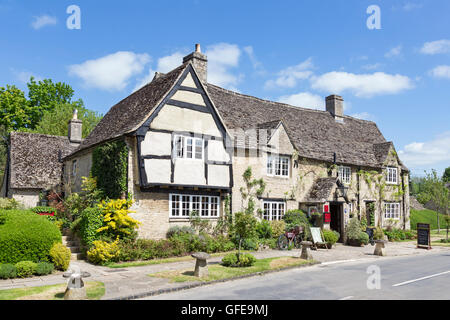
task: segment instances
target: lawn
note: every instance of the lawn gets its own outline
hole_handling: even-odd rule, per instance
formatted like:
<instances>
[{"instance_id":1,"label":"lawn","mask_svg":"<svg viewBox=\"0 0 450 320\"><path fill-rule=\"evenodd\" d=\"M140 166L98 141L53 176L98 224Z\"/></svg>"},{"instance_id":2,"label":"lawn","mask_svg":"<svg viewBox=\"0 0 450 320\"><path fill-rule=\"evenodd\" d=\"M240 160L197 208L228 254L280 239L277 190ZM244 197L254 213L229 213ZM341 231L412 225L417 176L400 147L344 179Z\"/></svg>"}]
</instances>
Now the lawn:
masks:
<instances>
[{"instance_id":1,"label":"lawn","mask_svg":"<svg viewBox=\"0 0 450 320\"><path fill-rule=\"evenodd\" d=\"M258 259L252 267L226 267L219 264L212 264L208 266L209 273L209 277L205 278L199 278L194 276L194 270L183 270L167 271L150 274L148 275L152 277L165 278L170 279L170 282L175 282L198 281L208 282L216 280L226 279L270 270L275 270L289 267L313 264L317 262L313 260L308 260L292 257L279 257L275 258Z\"/></svg>"},{"instance_id":2,"label":"lawn","mask_svg":"<svg viewBox=\"0 0 450 320\"><path fill-rule=\"evenodd\" d=\"M121 268L134 267L159 264L166 263L189 261L194 260L194 258L189 255L186 256L178 257L173 257L161 259L155 259L144 261L139 261L125 262L108 264L107 267L112 268ZM236 252L238 251L236 249L235 251L224 252L214 253L209 255L212 257L217 257L222 256L229 253ZM241 250L241 252L245 253L250 251L245 250Z\"/></svg>"},{"instance_id":3,"label":"lawn","mask_svg":"<svg viewBox=\"0 0 450 320\"><path fill-rule=\"evenodd\" d=\"M417 223L423 223L430 224L430 228L433 229L438 229L437 220L437 214L435 211L424 209L426 210L417 210L411 209L410 217L411 229L412 229L416 230L417 226ZM445 229L446 225L445 218L443 214L440 214L440 223L441 229Z\"/></svg>"},{"instance_id":4,"label":"lawn","mask_svg":"<svg viewBox=\"0 0 450 320\"><path fill-rule=\"evenodd\" d=\"M60 284L58 285L53 285L23 288L0 290L0 300L63 300L65 291L67 286L66 284ZM89 300L97 300L101 298L105 293L105 288L102 282L87 281L89 282L85 282L87 296Z\"/></svg>"}]
</instances>

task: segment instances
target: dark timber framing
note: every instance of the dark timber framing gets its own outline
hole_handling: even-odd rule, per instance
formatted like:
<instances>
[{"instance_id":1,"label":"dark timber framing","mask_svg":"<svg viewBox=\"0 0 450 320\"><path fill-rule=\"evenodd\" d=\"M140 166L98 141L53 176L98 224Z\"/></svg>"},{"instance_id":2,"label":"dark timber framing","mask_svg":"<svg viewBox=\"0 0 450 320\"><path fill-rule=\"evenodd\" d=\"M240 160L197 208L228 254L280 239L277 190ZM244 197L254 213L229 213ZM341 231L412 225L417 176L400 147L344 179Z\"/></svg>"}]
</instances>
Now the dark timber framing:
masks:
<instances>
[{"instance_id":1,"label":"dark timber framing","mask_svg":"<svg viewBox=\"0 0 450 320\"><path fill-rule=\"evenodd\" d=\"M230 193L233 186L232 153L226 146L226 142L229 138L225 128L221 120L205 90L199 80L191 64L188 64L180 77L176 83L166 96L155 109L154 111L134 133L137 138L137 155L140 186L142 191L148 191L164 184L149 183L145 168L145 159L158 159L171 160L170 186L178 186L174 184L174 162L173 155L142 155L141 143L143 142L148 131L167 133L171 134L171 147L172 153L174 146L174 135L184 135L203 138L205 142L204 149L204 154L205 180L208 185L208 165L225 165L229 167L229 188L212 186L192 185L193 186L183 185L179 185L180 187L210 189L215 189L228 190ZM211 114L216 125L222 136L218 137L191 132L180 132L161 129L155 129L149 128L152 122L166 104ZM230 162L214 161L209 161L207 157L208 140L215 140L222 141L224 147L230 158ZM188 91L201 94L206 106L198 105L171 99L178 90ZM186 87L181 85L186 78L188 74L190 74L197 88ZM161 190L167 190L166 187Z\"/></svg>"}]
</instances>

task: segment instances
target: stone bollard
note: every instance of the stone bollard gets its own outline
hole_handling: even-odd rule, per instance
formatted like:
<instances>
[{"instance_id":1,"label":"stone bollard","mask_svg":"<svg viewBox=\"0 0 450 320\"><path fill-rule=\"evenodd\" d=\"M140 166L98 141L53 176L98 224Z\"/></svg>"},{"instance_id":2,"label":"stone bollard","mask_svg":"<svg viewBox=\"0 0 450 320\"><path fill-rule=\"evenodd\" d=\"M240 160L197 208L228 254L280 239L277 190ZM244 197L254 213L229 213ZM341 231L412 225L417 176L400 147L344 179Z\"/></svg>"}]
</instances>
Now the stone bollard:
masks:
<instances>
[{"instance_id":1,"label":"stone bollard","mask_svg":"<svg viewBox=\"0 0 450 320\"><path fill-rule=\"evenodd\" d=\"M210 257L210 255L206 253L203 252L193 253L192 255L196 260L194 275L194 276L202 278L204 277L208 277L209 274L208 270L207 261Z\"/></svg>"},{"instance_id":2,"label":"stone bollard","mask_svg":"<svg viewBox=\"0 0 450 320\"><path fill-rule=\"evenodd\" d=\"M386 252L385 243L388 241L384 240L375 240L375 246L374 255L382 256L386 256Z\"/></svg>"},{"instance_id":3,"label":"stone bollard","mask_svg":"<svg viewBox=\"0 0 450 320\"><path fill-rule=\"evenodd\" d=\"M87 272L82 272L78 266L72 266L69 272L65 272L63 275L64 278L69 278L67 287L64 296L64 300L83 300L87 298L86 289L84 285L83 278L89 277L91 275Z\"/></svg>"},{"instance_id":4,"label":"stone bollard","mask_svg":"<svg viewBox=\"0 0 450 320\"><path fill-rule=\"evenodd\" d=\"M307 260L311 260L313 259L312 255L310 251L311 245L312 247L312 242L308 241L303 241L301 242L302 248L302 250L300 258L303 259Z\"/></svg>"}]
</instances>

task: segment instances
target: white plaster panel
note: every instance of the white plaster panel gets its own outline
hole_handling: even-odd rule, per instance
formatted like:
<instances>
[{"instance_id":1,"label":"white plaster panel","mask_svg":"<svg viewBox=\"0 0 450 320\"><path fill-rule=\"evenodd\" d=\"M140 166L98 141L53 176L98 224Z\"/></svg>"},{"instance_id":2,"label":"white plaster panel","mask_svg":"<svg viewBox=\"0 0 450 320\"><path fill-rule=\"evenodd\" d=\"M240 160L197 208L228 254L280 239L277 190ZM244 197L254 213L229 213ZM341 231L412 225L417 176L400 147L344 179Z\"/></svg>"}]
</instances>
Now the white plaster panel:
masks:
<instances>
[{"instance_id":1,"label":"white plaster panel","mask_svg":"<svg viewBox=\"0 0 450 320\"><path fill-rule=\"evenodd\" d=\"M230 182L229 171L229 167L225 165L208 165L208 185L215 186L221 186L228 187Z\"/></svg>"},{"instance_id":2,"label":"white plaster panel","mask_svg":"<svg viewBox=\"0 0 450 320\"><path fill-rule=\"evenodd\" d=\"M197 88L197 87L190 73L188 73L185 79L182 83L181 85L184 86L193 88Z\"/></svg>"},{"instance_id":3,"label":"white plaster panel","mask_svg":"<svg viewBox=\"0 0 450 320\"><path fill-rule=\"evenodd\" d=\"M141 151L142 155L171 155L171 134L167 133L155 132L148 131L144 139L141 144Z\"/></svg>"},{"instance_id":4,"label":"white plaster panel","mask_svg":"<svg viewBox=\"0 0 450 320\"><path fill-rule=\"evenodd\" d=\"M150 183L170 183L171 167L171 160L157 159L145 159L144 162L145 170L147 177L147 181Z\"/></svg>"},{"instance_id":5,"label":"white plaster panel","mask_svg":"<svg viewBox=\"0 0 450 320\"><path fill-rule=\"evenodd\" d=\"M40 191L39 190L19 189L12 189L11 192L12 198L19 202L25 206L25 208L31 208L37 206L39 202L39 195Z\"/></svg>"},{"instance_id":6,"label":"white plaster panel","mask_svg":"<svg viewBox=\"0 0 450 320\"><path fill-rule=\"evenodd\" d=\"M171 98L171 99L180 101L194 104L204 106L205 106L206 109L206 105L203 99L202 95L197 93L188 91L178 90Z\"/></svg>"},{"instance_id":7,"label":"white plaster panel","mask_svg":"<svg viewBox=\"0 0 450 320\"><path fill-rule=\"evenodd\" d=\"M206 184L205 178L204 167L204 162L195 160L187 159L176 159L174 169L174 183L177 184L202 185Z\"/></svg>"},{"instance_id":8,"label":"white plaster panel","mask_svg":"<svg viewBox=\"0 0 450 320\"><path fill-rule=\"evenodd\" d=\"M208 143L208 160L215 161L225 161L229 162L230 160L230 155L227 153L223 143L223 141L217 140L209 140Z\"/></svg>"},{"instance_id":9,"label":"white plaster panel","mask_svg":"<svg viewBox=\"0 0 450 320\"><path fill-rule=\"evenodd\" d=\"M161 129L177 131L184 131L200 133L202 134L216 136L221 136L221 134L217 127L211 114L174 106L166 104L152 122L150 127L154 129Z\"/></svg>"}]
</instances>

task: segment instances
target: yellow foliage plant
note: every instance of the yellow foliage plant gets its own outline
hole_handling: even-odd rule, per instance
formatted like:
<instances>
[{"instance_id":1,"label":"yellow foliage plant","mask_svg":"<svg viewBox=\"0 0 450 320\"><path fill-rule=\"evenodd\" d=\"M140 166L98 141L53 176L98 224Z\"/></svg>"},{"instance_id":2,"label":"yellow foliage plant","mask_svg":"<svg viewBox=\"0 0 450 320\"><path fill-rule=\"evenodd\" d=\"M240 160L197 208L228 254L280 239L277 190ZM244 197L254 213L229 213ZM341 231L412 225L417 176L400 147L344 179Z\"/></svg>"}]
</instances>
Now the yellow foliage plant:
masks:
<instances>
[{"instance_id":1,"label":"yellow foliage plant","mask_svg":"<svg viewBox=\"0 0 450 320\"><path fill-rule=\"evenodd\" d=\"M120 239L118 237L114 242L110 243L104 241L98 240L93 242L93 246L87 253L87 257L90 262L97 264L103 264L110 261L117 256L120 252L118 244Z\"/></svg>"},{"instance_id":2,"label":"yellow foliage plant","mask_svg":"<svg viewBox=\"0 0 450 320\"><path fill-rule=\"evenodd\" d=\"M133 202L132 200L118 199L112 199L114 200L104 201L104 200L97 206L102 210L103 218L105 225L97 230L97 232L108 231L112 232L116 234L130 234L132 230L139 226L141 222L130 217L128 213L136 212L129 209Z\"/></svg>"}]
</instances>

